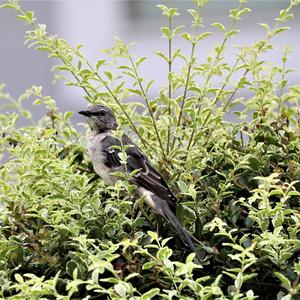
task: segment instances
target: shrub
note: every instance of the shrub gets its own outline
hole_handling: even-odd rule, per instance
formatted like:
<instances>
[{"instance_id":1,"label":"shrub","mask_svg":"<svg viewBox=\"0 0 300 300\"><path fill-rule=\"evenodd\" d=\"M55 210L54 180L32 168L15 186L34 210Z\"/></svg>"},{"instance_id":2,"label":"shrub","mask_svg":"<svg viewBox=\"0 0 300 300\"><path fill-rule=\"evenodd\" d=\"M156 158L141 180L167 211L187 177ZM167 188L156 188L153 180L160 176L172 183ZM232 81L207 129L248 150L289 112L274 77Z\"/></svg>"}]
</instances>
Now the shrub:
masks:
<instances>
[{"instance_id":1,"label":"shrub","mask_svg":"<svg viewBox=\"0 0 300 300\"><path fill-rule=\"evenodd\" d=\"M60 60L61 64L54 67L58 77L65 79L67 85L82 88L89 103L105 103L118 112L120 127L135 134L136 141L167 179L178 198L177 216L198 241L198 247L202 260L198 261L182 245L171 228L150 211L144 212L141 201L133 198L134 186L120 180L114 187L108 187L94 174L85 150L87 139L79 134L70 121L73 112L60 113L51 97L43 95L41 87L32 87L17 99L13 99L1 86L0 95L15 111L10 114L0 114L1 135L0 140L2 161L0 167L1 196L0 217L0 291L3 299L257 299L298 299L300 292L299 234L300 124L299 102L300 86L288 85L287 74L292 71L288 65L289 48L284 48L281 65L275 66L261 59L262 54L272 51L272 38L289 28L281 25L292 18L292 9L300 2L293 0L279 15L274 26L260 24L266 32L266 38L250 45L238 47L234 65L227 63L224 51L232 36L238 33L238 23L242 15L249 12L245 0L240 0L238 8L230 10L231 25L227 28L219 22L211 25L224 33L223 41L215 47L205 63L199 63L196 54L197 45L211 33L201 31L201 10L208 0L196 0L196 9L190 9L194 33L185 32L181 26L173 28L172 21L178 14L177 9L159 5L168 26L161 28L171 50L173 40L181 38L191 46L190 56L186 56L178 49L166 53L156 52L168 65L168 83L161 88L154 99L148 98L148 92L154 81L141 77L140 66L146 58L136 58L120 38L106 53L118 68L112 73L108 58L99 60L94 67L83 54L80 45L73 48L65 40L48 34L45 26L37 22L33 11L23 11L17 0L8 0L0 7L14 9L18 17L30 26L25 36L27 44ZM17 127L19 117L30 117L30 113L21 104L26 100L45 107L45 116L32 126ZM236 114L237 122L229 122L224 116L228 113ZM176 73L173 67L181 59L185 66ZM136 102L123 102L130 95L138 97ZM248 91L249 97L238 97L239 91ZM157 221L160 223L159 234L155 233Z\"/></svg>"}]
</instances>

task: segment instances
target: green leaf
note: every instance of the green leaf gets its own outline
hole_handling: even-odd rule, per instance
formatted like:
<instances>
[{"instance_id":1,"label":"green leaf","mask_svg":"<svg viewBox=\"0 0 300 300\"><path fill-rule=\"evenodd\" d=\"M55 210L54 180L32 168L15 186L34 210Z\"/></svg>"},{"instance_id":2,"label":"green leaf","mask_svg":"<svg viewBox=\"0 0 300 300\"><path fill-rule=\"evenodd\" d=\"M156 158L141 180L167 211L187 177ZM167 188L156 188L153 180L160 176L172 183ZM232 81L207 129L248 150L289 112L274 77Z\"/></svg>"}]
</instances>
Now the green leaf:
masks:
<instances>
[{"instance_id":1,"label":"green leaf","mask_svg":"<svg viewBox=\"0 0 300 300\"><path fill-rule=\"evenodd\" d=\"M244 280L243 278L243 275L240 271L237 275L237 276L234 282L235 287L238 292L241 288Z\"/></svg>"},{"instance_id":2,"label":"green leaf","mask_svg":"<svg viewBox=\"0 0 300 300\"><path fill-rule=\"evenodd\" d=\"M240 17L246 13L251 12L251 9L249 8L245 8L241 10L240 10L238 14L239 18Z\"/></svg>"},{"instance_id":3,"label":"green leaf","mask_svg":"<svg viewBox=\"0 0 300 300\"><path fill-rule=\"evenodd\" d=\"M115 285L114 284L114 288L118 295L124 298L125 298L125 297L127 294L127 290L123 283L119 283Z\"/></svg>"},{"instance_id":4,"label":"green leaf","mask_svg":"<svg viewBox=\"0 0 300 300\"><path fill-rule=\"evenodd\" d=\"M132 68L131 67L126 65L123 65L118 67L120 69L132 70Z\"/></svg>"},{"instance_id":5,"label":"green leaf","mask_svg":"<svg viewBox=\"0 0 300 300\"><path fill-rule=\"evenodd\" d=\"M233 8L235 9L230 9L229 13L230 11L229 17L234 18L232 19L238 20L238 14L239 12L237 8Z\"/></svg>"},{"instance_id":6,"label":"green leaf","mask_svg":"<svg viewBox=\"0 0 300 300\"><path fill-rule=\"evenodd\" d=\"M177 184L180 189L180 190L182 193L186 193L188 189L187 185L182 181L178 180L180 181L177 181Z\"/></svg>"},{"instance_id":7,"label":"green leaf","mask_svg":"<svg viewBox=\"0 0 300 300\"><path fill-rule=\"evenodd\" d=\"M261 165L260 161L258 160L256 156L251 156L248 158L249 164L249 165L252 169L256 171L259 170L259 169Z\"/></svg>"},{"instance_id":8,"label":"green leaf","mask_svg":"<svg viewBox=\"0 0 300 300\"><path fill-rule=\"evenodd\" d=\"M24 279L23 278L20 274L16 273L15 275L14 273L14 276L17 282L22 283L24 283Z\"/></svg>"},{"instance_id":9,"label":"green leaf","mask_svg":"<svg viewBox=\"0 0 300 300\"><path fill-rule=\"evenodd\" d=\"M146 61L146 57L142 57L138 59L136 63L137 68L145 59Z\"/></svg>"},{"instance_id":10,"label":"green leaf","mask_svg":"<svg viewBox=\"0 0 300 300\"><path fill-rule=\"evenodd\" d=\"M128 89L129 91L140 96L141 97L143 97L143 94L140 90L136 89Z\"/></svg>"},{"instance_id":11,"label":"green leaf","mask_svg":"<svg viewBox=\"0 0 300 300\"><path fill-rule=\"evenodd\" d=\"M155 51L156 54L161 57L167 62L169 62L169 59L163 52L159 51Z\"/></svg>"},{"instance_id":12,"label":"green leaf","mask_svg":"<svg viewBox=\"0 0 300 300\"><path fill-rule=\"evenodd\" d=\"M171 35L170 29L167 27L161 27L161 32L163 33L163 37L167 37L165 38L170 39Z\"/></svg>"},{"instance_id":13,"label":"green leaf","mask_svg":"<svg viewBox=\"0 0 300 300\"><path fill-rule=\"evenodd\" d=\"M64 119L67 121L71 118L74 113L75 112L69 111L64 114Z\"/></svg>"},{"instance_id":14,"label":"green leaf","mask_svg":"<svg viewBox=\"0 0 300 300\"><path fill-rule=\"evenodd\" d=\"M149 300L154 299L152 298L160 293L160 292L159 288L154 288L150 290L142 295L140 299L143 300Z\"/></svg>"},{"instance_id":15,"label":"green leaf","mask_svg":"<svg viewBox=\"0 0 300 300\"><path fill-rule=\"evenodd\" d=\"M104 71L105 74L109 80L112 80L113 77L112 72L108 71Z\"/></svg>"},{"instance_id":16,"label":"green leaf","mask_svg":"<svg viewBox=\"0 0 300 300\"><path fill-rule=\"evenodd\" d=\"M78 269L78 266L76 261L72 260L71 260L67 262L66 267L66 272L72 277L75 270L76 269Z\"/></svg>"},{"instance_id":17,"label":"green leaf","mask_svg":"<svg viewBox=\"0 0 300 300\"><path fill-rule=\"evenodd\" d=\"M168 10L168 7L164 5L158 4L160 5L157 5L155 6L162 10L164 14L166 14Z\"/></svg>"},{"instance_id":18,"label":"green leaf","mask_svg":"<svg viewBox=\"0 0 300 300\"><path fill-rule=\"evenodd\" d=\"M191 35L189 33L185 32L186 33L182 33L181 36L183 38L192 43L194 43L193 39Z\"/></svg>"},{"instance_id":19,"label":"green leaf","mask_svg":"<svg viewBox=\"0 0 300 300\"><path fill-rule=\"evenodd\" d=\"M194 259L196 255L194 254L196 253L191 253L187 256L186 261L186 263L191 263Z\"/></svg>"},{"instance_id":20,"label":"green leaf","mask_svg":"<svg viewBox=\"0 0 300 300\"><path fill-rule=\"evenodd\" d=\"M280 280L284 287L285 288L288 290L290 290L292 287L290 282L289 279L282 274L278 272L274 272L274 273L278 278Z\"/></svg>"},{"instance_id":21,"label":"green leaf","mask_svg":"<svg viewBox=\"0 0 300 300\"><path fill-rule=\"evenodd\" d=\"M156 232L151 231L147 231L147 234L154 240L158 240L158 236Z\"/></svg>"},{"instance_id":22,"label":"green leaf","mask_svg":"<svg viewBox=\"0 0 300 300\"><path fill-rule=\"evenodd\" d=\"M0 7L1 8L8 8L15 9L19 6L15 3L3 3L5 4L1 4Z\"/></svg>"},{"instance_id":23,"label":"green leaf","mask_svg":"<svg viewBox=\"0 0 300 300\"><path fill-rule=\"evenodd\" d=\"M280 13L279 18L276 18L277 21L282 22L286 22L288 20L293 19L293 14L289 13L289 11L287 10L281 10Z\"/></svg>"},{"instance_id":24,"label":"green leaf","mask_svg":"<svg viewBox=\"0 0 300 300\"><path fill-rule=\"evenodd\" d=\"M27 21L27 19L25 15L17 15L16 18L22 20L23 21Z\"/></svg>"},{"instance_id":25,"label":"green leaf","mask_svg":"<svg viewBox=\"0 0 300 300\"><path fill-rule=\"evenodd\" d=\"M27 23L31 23L35 20L34 16L34 12L32 11L27 11L22 15L17 15L16 17L21 20L25 21Z\"/></svg>"},{"instance_id":26,"label":"green leaf","mask_svg":"<svg viewBox=\"0 0 300 300\"><path fill-rule=\"evenodd\" d=\"M43 132L43 136L46 138L51 138L49 137L53 136L54 133L55 135L56 129L54 128L50 128L48 129Z\"/></svg>"},{"instance_id":27,"label":"green leaf","mask_svg":"<svg viewBox=\"0 0 300 300\"><path fill-rule=\"evenodd\" d=\"M39 105L43 103L42 100L43 99L36 99L33 104L35 105Z\"/></svg>"},{"instance_id":28,"label":"green leaf","mask_svg":"<svg viewBox=\"0 0 300 300\"><path fill-rule=\"evenodd\" d=\"M271 30L268 24L264 23L258 23L258 25L265 29L266 32L270 32Z\"/></svg>"},{"instance_id":29,"label":"green leaf","mask_svg":"<svg viewBox=\"0 0 300 300\"><path fill-rule=\"evenodd\" d=\"M183 223L186 221L190 222L194 222L196 218L196 216L195 211L186 205L183 204L185 203L181 203L177 205L176 210L176 215L181 222Z\"/></svg>"},{"instance_id":30,"label":"green leaf","mask_svg":"<svg viewBox=\"0 0 300 300\"><path fill-rule=\"evenodd\" d=\"M214 23L210 25L212 26L219 29L223 32L225 32L225 26L223 24L219 23Z\"/></svg>"},{"instance_id":31,"label":"green leaf","mask_svg":"<svg viewBox=\"0 0 300 300\"><path fill-rule=\"evenodd\" d=\"M194 20L200 19L199 18L199 16L197 11L193 9L187 9L188 12L193 16Z\"/></svg>"},{"instance_id":32,"label":"green leaf","mask_svg":"<svg viewBox=\"0 0 300 300\"><path fill-rule=\"evenodd\" d=\"M174 37L183 30L185 26L181 25L182 26L177 26L176 28L172 30L172 36L171 34L172 38Z\"/></svg>"},{"instance_id":33,"label":"green leaf","mask_svg":"<svg viewBox=\"0 0 300 300\"><path fill-rule=\"evenodd\" d=\"M152 268L157 264L154 262L147 262L144 264L143 265L142 269L145 270L147 270Z\"/></svg>"},{"instance_id":34,"label":"green leaf","mask_svg":"<svg viewBox=\"0 0 300 300\"><path fill-rule=\"evenodd\" d=\"M234 35L235 35L241 31L239 30L232 30L227 33L228 37L230 37Z\"/></svg>"},{"instance_id":35,"label":"green leaf","mask_svg":"<svg viewBox=\"0 0 300 300\"><path fill-rule=\"evenodd\" d=\"M106 60L98 60L96 65L96 69L98 72L98 70L101 66L105 64Z\"/></svg>"},{"instance_id":36,"label":"green leaf","mask_svg":"<svg viewBox=\"0 0 300 300\"><path fill-rule=\"evenodd\" d=\"M35 49L41 51L45 51L50 52L52 50L51 47L47 46L38 46L36 47L35 48Z\"/></svg>"},{"instance_id":37,"label":"green leaf","mask_svg":"<svg viewBox=\"0 0 300 300\"><path fill-rule=\"evenodd\" d=\"M280 27L278 28L273 32L274 34L275 35L284 31L290 30L290 27L286 27L288 26L284 27Z\"/></svg>"},{"instance_id":38,"label":"green leaf","mask_svg":"<svg viewBox=\"0 0 300 300\"><path fill-rule=\"evenodd\" d=\"M31 22L34 20L34 12L32 11L26 11L25 14L28 21Z\"/></svg>"},{"instance_id":39,"label":"green leaf","mask_svg":"<svg viewBox=\"0 0 300 300\"><path fill-rule=\"evenodd\" d=\"M290 196L300 196L300 192L295 190L291 190L293 191L289 191L287 195Z\"/></svg>"},{"instance_id":40,"label":"green leaf","mask_svg":"<svg viewBox=\"0 0 300 300\"><path fill-rule=\"evenodd\" d=\"M210 32L206 32L198 36L196 40L197 42L201 40L202 40L208 36L212 35L212 33Z\"/></svg>"},{"instance_id":41,"label":"green leaf","mask_svg":"<svg viewBox=\"0 0 300 300\"><path fill-rule=\"evenodd\" d=\"M146 94L155 81L154 79L148 82L145 91L146 89Z\"/></svg>"},{"instance_id":42,"label":"green leaf","mask_svg":"<svg viewBox=\"0 0 300 300\"><path fill-rule=\"evenodd\" d=\"M167 259L172 255L172 251L171 249L167 247L163 247L162 249L161 247L157 253L157 258L158 256L159 260L164 261L162 260Z\"/></svg>"},{"instance_id":43,"label":"green leaf","mask_svg":"<svg viewBox=\"0 0 300 300\"><path fill-rule=\"evenodd\" d=\"M115 94L116 92L116 94L120 92L122 89L125 83L125 81L123 81L119 83L116 87L114 91Z\"/></svg>"},{"instance_id":44,"label":"green leaf","mask_svg":"<svg viewBox=\"0 0 300 300\"><path fill-rule=\"evenodd\" d=\"M155 6L162 10L163 13L161 14L165 15L170 19L172 19L174 16L178 16L179 14L177 10L177 8L169 8L164 5L157 5Z\"/></svg>"},{"instance_id":45,"label":"green leaf","mask_svg":"<svg viewBox=\"0 0 300 300\"><path fill-rule=\"evenodd\" d=\"M127 277L126 275L125 281L127 281L132 280L130 279L140 276L142 276L138 273L133 273L129 274Z\"/></svg>"}]
</instances>

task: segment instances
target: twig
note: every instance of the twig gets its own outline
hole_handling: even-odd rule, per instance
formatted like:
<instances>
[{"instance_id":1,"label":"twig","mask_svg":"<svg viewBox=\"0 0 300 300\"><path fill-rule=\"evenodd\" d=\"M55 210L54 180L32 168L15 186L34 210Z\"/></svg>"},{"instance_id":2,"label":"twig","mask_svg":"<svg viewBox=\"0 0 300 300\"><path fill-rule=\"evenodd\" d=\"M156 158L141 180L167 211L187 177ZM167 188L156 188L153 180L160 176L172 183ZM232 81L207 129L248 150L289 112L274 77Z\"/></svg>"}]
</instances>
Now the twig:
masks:
<instances>
[{"instance_id":1,"label":"twig","mask_svg":"<svg viewBox=\"0 0 300 300\"><path fill-rule=\"evenodd\" d=\"M172 38L170 37L168 41L168 55L169 53L168 62L168 79L169 83L168 92L168 100L169 98L168 105L168 114L171 119L171 103L170 101L172 97L172 83L170 73L171 75L172 69ZM170 139L171 129L169 122L168 121L167 136L167 154L169 154ZM169 17L169 30L171 33L172 27L172 18Z\"/></svg>"},{"instance_id":2,"label":"twig","mask_svg":"<svg viewBox=\"0 0 300 300\"><path fill-rule=\"evenodd\" d=\"M80 167L76 167L77 170L84 172L96 174L97 173L93 170L85 169Z\"/></svg>"},{"instance_id":3,"label":"twig","mask_svg":"<svg viewBox=\"0 0 300 300\"><path fill-rule=\"evenodd\" d=\"M112 97L116 102L119 106L129 122L131 127L140 139L143 144L146 149L149 144L146 140L141 137L136 127L127 113L123 107L123 106L116 96L102 78L94 69L87 59L83 57L81 53L77 51L70 47L70 51L71 49L77 56L85 61L85 62L95 74L103 85L108 91ZM68 63L59 53L55 48L51 45L54 52L62 61L66 66L70 66L73 67L73 65ZM92 102L93 97L92 96L85 86L80 86L85 92ZM29 23L33 26L32 27L36 30L39 28L38 24L34 19L33 21ZM80 78L71 70L69 68L69 72L73 75L77 82L81 82ZM14 9L22 15L26 15L25 13L20 6L19 6ZM42 41L47 42L47 40L43 37L41 37Z\"/></svg>"},{"instance_id":4,"label":"twig","mask_svg":"<svg viewBox=\"0 0 300 300\"><path fill-rule=\"evenodd\" d=\"M183 97L181 103L179 115L177 123L177 127L179 127L181 122L181 119L183 114L184 106L186 102L186 98L189 84L190 80L190 76L193 63L194 59L194 53L196 45L196 41L194 39L194 43L193 41L192 45L190 59L188 67L188 70L185 84ZM177 138L174 136L172 144L171 149L174 149L175 143ZM196 39L198 28L197 26L195 29L195 39Z\"/></svg>"},{"instance_id":5,"label":"twig","mask_svg":"<svg viewBox=\"0 0 300 300\"><path fill-rule=\"evenodd\" d=\"M154 115L151 109L148 98L142 84L140 79L141 79L138 74L137 68L134 62L133 61L132 57L128 51L127 49L127 55L129 59L136 77L136 80L140 88L142 94L145 101L151 118L159 144L163 158L164 158L165 162L167 162L167 158L165 154L165 153L160 136L158 130L157 125L155 120Z\"/></svg>"},{"instance_id":6,"label":"twig","mask_svg":"<svg viewBox=\"0 0 300 300\"><path fill-rule=\"evenodd\" d=\"M220 49L215 58L213 62L210 70L204 84L204 88L203 91L198 98L198 107L197 111L196 116L199 116L203 99L206 93L208 82L209 84L210 80L214 73L213 72L216 65L220 57L221 53L222 53L229 38L229 32L233 31L234 26L237 21L238 20L234 19L233 20L229 28L229 29L225 35L224 39L221 45ZM192 131L188 144L186 151L188 152L190 149L193 143L192 143L194 138L197 122L195 122ZM244 4L240 3L238 9L239 12Z\"/></svg>"},{"instance_id":7,"label":"twig","mask_svg":"<svg viewBox=\"0 0 300 300\"><path fill-rule=\"evenodd\" d=\"M77 55L81 57L81 59L83 59L87 65L94 73L102 84L107 90L117 104L120 108L122 112L126 117L129 122L131 127L140 139L146 149L148 145L149 146L150 146L148 142L140 135L137 129L137 128L124 108L122 104L116 96L97 71L95 71L91 63L84 57L79 52L75 51Z\"/></svg>"}]
</instances>

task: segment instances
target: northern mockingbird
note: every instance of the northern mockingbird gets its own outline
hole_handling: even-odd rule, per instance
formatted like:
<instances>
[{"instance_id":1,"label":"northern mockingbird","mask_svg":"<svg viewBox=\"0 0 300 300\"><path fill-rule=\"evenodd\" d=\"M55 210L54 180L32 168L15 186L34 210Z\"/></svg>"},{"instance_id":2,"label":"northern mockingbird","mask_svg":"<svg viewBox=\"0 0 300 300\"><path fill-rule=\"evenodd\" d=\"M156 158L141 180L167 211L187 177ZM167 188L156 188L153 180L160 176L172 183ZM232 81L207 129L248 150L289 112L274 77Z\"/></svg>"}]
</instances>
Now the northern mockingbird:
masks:
<instances>
[{"instance_id":1,"label":"northern mockingbird","mask_svg":"<svg viewBox=\"0 0 300 300\"><path fill-rule=\"evenodd\" d=\"M137 190L140 196L143 197L146 204L152 208L157 213L164 217L170 222L185 245L189 246L197 255L197 252L188 232L184 229L176 217L171 208L175 209L176 203L176 199L163 178L160 174L150 163L147 157L131 140L126 134L123 134L122 141L112 135L112 132L117 129L118 125L112 110L106 106L100 105L96 105L78 113L88 118L86 119L91 129L88 145L88 153L93 165L95 171L108 185L114 185L119 178L111 174L118 171L131 173L135 170L140 170L129 181L137 186ZM127 157L126 166L122 164L119 154L121 150L119 147L127 145L125 152Z\"/></svg>"}]
</instances>

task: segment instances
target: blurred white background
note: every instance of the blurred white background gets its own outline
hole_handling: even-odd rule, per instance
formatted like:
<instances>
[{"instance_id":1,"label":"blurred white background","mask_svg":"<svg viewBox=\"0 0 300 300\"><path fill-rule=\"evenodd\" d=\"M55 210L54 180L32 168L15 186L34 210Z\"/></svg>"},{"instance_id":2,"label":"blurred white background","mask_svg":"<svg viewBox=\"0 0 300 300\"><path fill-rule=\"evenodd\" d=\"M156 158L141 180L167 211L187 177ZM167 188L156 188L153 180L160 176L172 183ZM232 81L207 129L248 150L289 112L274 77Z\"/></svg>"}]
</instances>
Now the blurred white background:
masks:
<instances>
[{"instance_id":1,"label":"blurred white background","mask_svg":"<svg viewBox=\"0 0 300 300\"><path fill-rule=\"evenodd\" d=\"M46 23L49 34L55 34L66 39L71 45L84 44L83 52L90 60L95 62L104 56L99 50L103 48L111 47L114 43L113 36L118 36L126 42L137 41L137 45L132 49L136 56L147 56L148 58L143 65L143 75L150 79L155 78L159 85L165 84L167 76L167 64L153 52L156 50L167 51L167 41L161 37L160 27L166 25L166 20L155 5L162 4L179 8L180 16L176 18L176 25L184 24L186 28L190 28L191 16L186 12L186 8L194 8L194 1L164 1L138 0L134 1L120 0L70 0L30 1L19 1L24 8L35 11L39 23ZM62 111L72 110L77 111L87 104L80 89L64 86L63 82L53 83L53 74L50 70L55 61L48 59L46 52L41 52L29 49L24 44L24 35L26 28L20 20L16 20L14 12L6 9L0 9L0 83L6 83L6 90L16 97L33 85L42 85L44 93L53 97ZM234 59L235 45L249 44L265 36L264 30L256 23L268 23L272 27L279 11L287 6L289 1L282 0L274 1L250 0L246 6L252 8L252 13L245 15L238 25L241 32L230 41L226 54L226 59L229 63ZM205 26L204 30L212 31L216 34L205 39L197 49L197 56L205 59L215 45L222 40L222 34L209 25L214 22L228 24L232 21L227 17L229 9L238 7L238 1L225 0L221 1L210 0L204 9L203 14ZM295 19L287 23L292 29L275 37L273 41L276 50L269 54L265 59L279 64L284 45L290 45L294 50L287 66L300 69L300 6L294 12ZM188 53L189 46L183 39L177 39L176 46L181 48ZM299 83L299 72L291 74L290 83ZM35 107L34 112L38 116L41 112ZM151 97L157 96L153 90Z\"/></svg>"}]
</instances>

